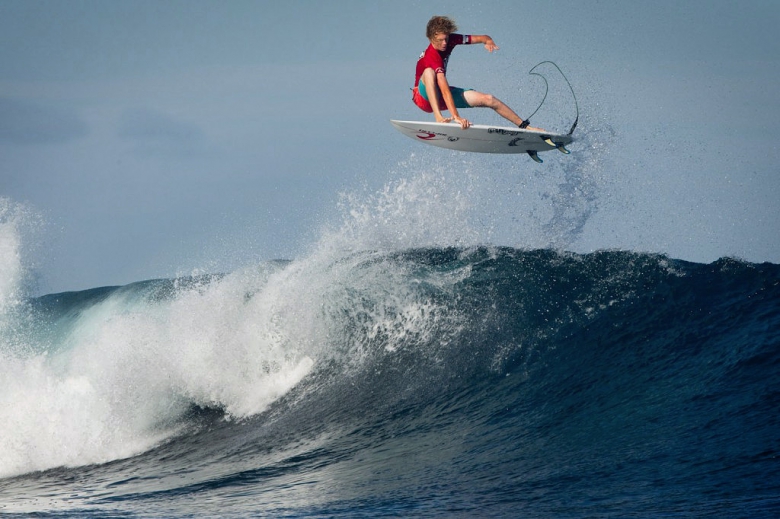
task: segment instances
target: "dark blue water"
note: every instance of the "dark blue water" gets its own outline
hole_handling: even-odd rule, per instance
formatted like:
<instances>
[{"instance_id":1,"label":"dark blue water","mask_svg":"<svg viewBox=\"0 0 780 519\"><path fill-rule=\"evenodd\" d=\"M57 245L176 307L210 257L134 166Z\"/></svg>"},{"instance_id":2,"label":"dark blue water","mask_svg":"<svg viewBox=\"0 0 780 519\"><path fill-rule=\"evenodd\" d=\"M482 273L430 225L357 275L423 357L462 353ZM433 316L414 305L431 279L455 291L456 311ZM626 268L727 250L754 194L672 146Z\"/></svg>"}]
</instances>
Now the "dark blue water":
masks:
<instances>
[{"instance_id":1,"label":"dark blue water","mask_svg":"<svg viewBox=\"0 0 780 519\"><path fill-rule=\"evenodd\" d=\"M724 259L711 264L696 264L649 254L606 252L581 255L544 250L427 248L392 252L362 252L314 262L277 262L225 276L145 282L122 287L46 296L30 301L5 320L1 406L6 439L0 441L0 514L81 517L774 517L780 515L780 266Z\"/></svg>"}]
</instances>

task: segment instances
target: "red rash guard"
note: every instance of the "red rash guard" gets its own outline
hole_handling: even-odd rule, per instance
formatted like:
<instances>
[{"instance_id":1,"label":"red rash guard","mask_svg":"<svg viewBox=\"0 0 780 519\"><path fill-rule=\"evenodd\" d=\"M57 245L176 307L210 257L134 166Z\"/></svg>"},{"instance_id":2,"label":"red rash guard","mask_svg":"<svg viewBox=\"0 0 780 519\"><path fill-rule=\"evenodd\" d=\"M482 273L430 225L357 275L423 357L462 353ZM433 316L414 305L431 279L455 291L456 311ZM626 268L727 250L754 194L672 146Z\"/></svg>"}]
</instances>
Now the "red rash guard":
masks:
<instances>
[{"instance_id":1,"label":"red rash guard","mask_svg":"<svg viewBox=\"0 0 780 519\"><path fill-rule=\"evenodd\" d=\"M449 57L455 46L462 44L471 44L471 36L454 33L449 35L447 46L445 50L441 52L437 51L431 43L420 57L417 63L415 80L414 85L416 88L419 84L420 78L426 68L432 68L436 74L443 73L446 75L446 68Z\"/></svg>"}]
</instances>

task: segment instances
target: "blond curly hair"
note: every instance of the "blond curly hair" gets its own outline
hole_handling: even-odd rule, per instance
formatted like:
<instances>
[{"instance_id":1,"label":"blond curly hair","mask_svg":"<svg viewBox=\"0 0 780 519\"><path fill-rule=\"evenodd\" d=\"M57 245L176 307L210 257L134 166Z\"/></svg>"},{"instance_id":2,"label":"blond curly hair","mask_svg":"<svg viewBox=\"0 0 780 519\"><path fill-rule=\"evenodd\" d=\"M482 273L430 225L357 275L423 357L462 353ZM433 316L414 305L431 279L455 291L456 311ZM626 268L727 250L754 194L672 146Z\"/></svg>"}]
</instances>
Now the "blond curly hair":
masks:
<instances>
[{"instance_id":1,"label":"blond curly hair","mask_svg":"<svg viewBox=\"0 0 780 519\"><path fill-rule=\"evenodd\" d=\"M433 16L428 22L426 30L426 35L429 40L433 38L436 33L443 33L448 35L457 31L458 27L453 20L445 16Z\"/></svg>"}]
</instances>

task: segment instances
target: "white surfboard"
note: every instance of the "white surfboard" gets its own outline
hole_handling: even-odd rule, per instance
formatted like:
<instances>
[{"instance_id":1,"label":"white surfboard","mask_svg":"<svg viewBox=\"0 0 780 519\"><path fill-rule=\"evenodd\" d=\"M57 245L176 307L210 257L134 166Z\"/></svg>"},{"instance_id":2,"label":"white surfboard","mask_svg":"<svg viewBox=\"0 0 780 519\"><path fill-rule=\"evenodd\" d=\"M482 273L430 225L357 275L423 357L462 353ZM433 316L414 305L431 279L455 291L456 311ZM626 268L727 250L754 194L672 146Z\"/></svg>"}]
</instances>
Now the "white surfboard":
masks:
<instances>
[{"instance_id":1,"label":"white surfboard","mask_svg":"<svg viewBox=\"0 0 780 519\"><path fill-rule=\"evenodd\" d=\"M572 136L517 128L474 124L467 129L463 129L456 123L446 123L390 120L394 127L405 135L419 142L449 149L468 152L509 154L514 153L528 153L536 162L541 162L536 153L556 149L564 153L569 153L565 146L573 141Z\"/></svg>"}]
</instances>

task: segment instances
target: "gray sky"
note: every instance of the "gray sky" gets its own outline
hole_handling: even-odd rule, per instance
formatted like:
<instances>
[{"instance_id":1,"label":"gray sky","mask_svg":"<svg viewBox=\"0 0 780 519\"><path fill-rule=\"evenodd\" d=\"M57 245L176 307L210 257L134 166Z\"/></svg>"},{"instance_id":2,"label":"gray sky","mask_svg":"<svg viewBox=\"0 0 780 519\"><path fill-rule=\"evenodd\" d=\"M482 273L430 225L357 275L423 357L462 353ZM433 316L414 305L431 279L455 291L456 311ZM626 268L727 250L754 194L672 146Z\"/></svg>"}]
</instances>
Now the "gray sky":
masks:
<instances>
[{"instance_id":1,"label":"gray sky","mask_svg":"<svg viewBox=\"0 0 780 519\"><path fill-rule=\"evenodd\" d=\"M373 193L400 179L416 177L431 164L459 183L463 169L469 170L474 220L485 223L479 242L516 246L558 245L580 252L608 248L662 252L678 258L706 262L725 256L780 263L780 155L776 139L780 125L780 3L773 1L622 2L617 0L538 3L511 1L398 2L336 1L76 1L0 0L0 196L35 216L21 226L27 264L36 273L40 293L73 290L206 270L227 270L260 260L297 257L316 241L323 225L333 225L341 193ZM577 93L582 117L570 157L548 153L543 166L515 156L466 155L423 147L393 131L387 119L430 119L411 104L409 93L416 59L425 47L424 26L433 13L454 16L463 33L490 34L502 49L491 56L481 47L456 49L450 62L450 83L497 94L525 117L539 102L539 86L526 72L540 60L554 60L565 70ZM566 131L571 112L567 97L552 84L547 115L542 111L534 123ZM472 109L465 114L476 123L500 123L490 111Z\"/></svg>"}]
</instances>

